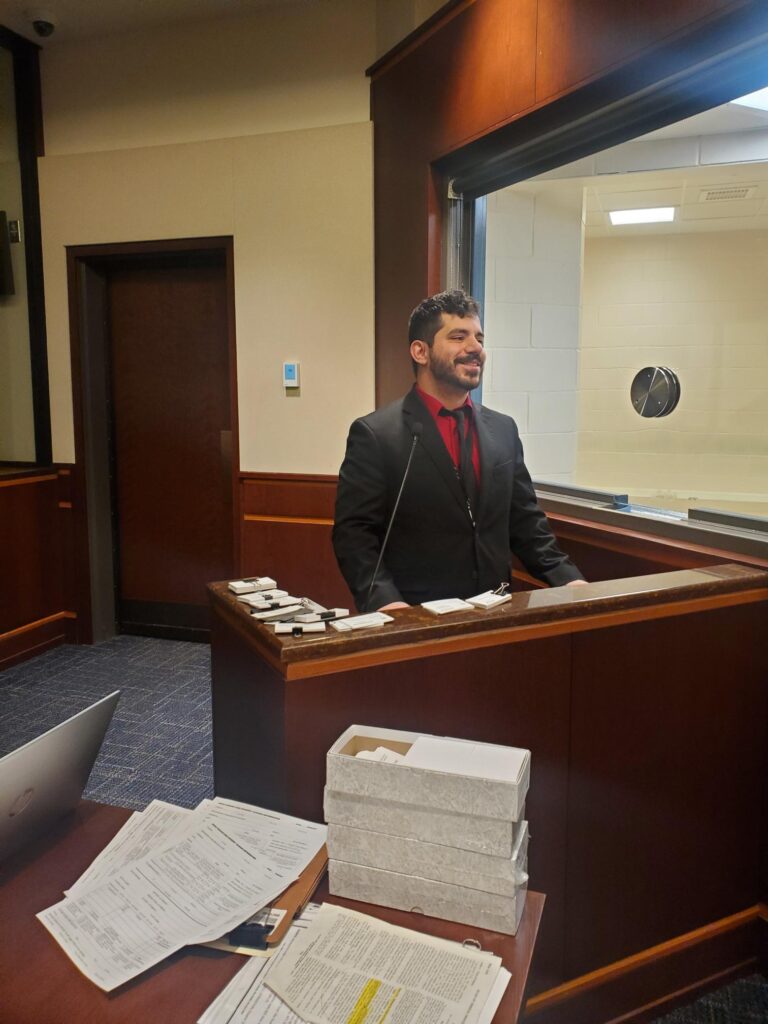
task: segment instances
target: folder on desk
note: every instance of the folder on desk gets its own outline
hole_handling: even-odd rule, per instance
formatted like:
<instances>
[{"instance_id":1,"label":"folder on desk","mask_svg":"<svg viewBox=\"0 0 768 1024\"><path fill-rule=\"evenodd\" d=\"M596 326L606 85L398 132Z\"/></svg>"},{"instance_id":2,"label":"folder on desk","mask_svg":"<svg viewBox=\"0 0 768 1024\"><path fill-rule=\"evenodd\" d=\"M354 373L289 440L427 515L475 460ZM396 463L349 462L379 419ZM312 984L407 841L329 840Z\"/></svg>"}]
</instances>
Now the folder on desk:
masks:
<instances>
[{"instance_id":1,"label":"folder on desk","mask_svg":"<svg viewBox=\"0 0 768 1024\"><path fill-rule=\"evenodd\" d=\"M204 944L215 948L249 954L273 950L281 941L294 919L299 916L309 901L327 869L328 859L327 847L325 843L297 879L272 904L267 913L261 912L221 939Z\"/></svg>"}]
</instances>

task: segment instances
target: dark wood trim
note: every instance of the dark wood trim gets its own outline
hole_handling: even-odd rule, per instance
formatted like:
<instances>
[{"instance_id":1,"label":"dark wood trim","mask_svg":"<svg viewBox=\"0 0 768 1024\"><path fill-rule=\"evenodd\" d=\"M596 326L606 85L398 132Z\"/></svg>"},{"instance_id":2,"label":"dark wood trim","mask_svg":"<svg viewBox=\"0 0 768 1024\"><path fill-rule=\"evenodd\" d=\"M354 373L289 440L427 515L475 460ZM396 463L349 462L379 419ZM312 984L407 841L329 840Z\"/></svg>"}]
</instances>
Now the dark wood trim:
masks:
<instances>
[{"instance_id":1,"label":"dark wood trim","mask_svg":"<svg viewBox=\"0 0 768 1024\"><path fill-rule=\"evenodd\" d=\"M250 480L259 481L273 481L284 482L288 484L309 482L314 483L329 483L335 487L338 482L338 476L330 474L292 473L284 473L249 471L241 471L239 475L241 480L246 481Z\"/></svg>"},{"instance_id":2,"label":"dark wood trim","mask_svg":"<svg viewBox=\"0 0 768 1024\"><path fill-rule=\"evenodd\" d=\"M78 617L78 632L77 639L79 643L93 643L90 577L90 561L88 531L86 486L83 464L85 448L82 385L80 298L78 263L74 254L68 249L66 253L71 373L72 381L73 421L75 441L75 460L72 477L74 508L72 538L74 575L72 592Z\"/></svg>"},{"instance_id":3,"label":"dark wood trim","mask_svg":"<svg viewBox=\"0 0 768 1024\"><path fill-rule=\"evenodd\" d=\"M0 635L0 670L38 655L49 648L74 641L76 629L76 617L73 612L63 611L23 626Z\"/></svg>"},{"instance_id":4,"label":"dark wood trim","mask_svg":"<svg viewBox=\"0 0 768 1024\"><path fill-rule=\"evenodd\" d=\"M464 8L476 0L448 0L427 19L368 67L365 72L368 77L375 78L380 74L388 70L411 52L427 38L439 29Z\"/></svg>"},{"instance_id":5,"label":"dark wood trim","mask_svg":"<svg viewBox=\"0 0 768 1024\"><path fill-rule=\"evenodd\" d=\"M0 30L0 46L10 51L13 57L19 167L21 183L25 254L30 358L36 462L43 465L51 463L52 455L47 344L37 159L44 155L44 147L39 56L39 47L8 29Z\"/></svg>"},{"instance_id":6,"label":"dark wood trim","mask_svg":"<svg viewBox=\"0 0 768 1024\"><path fill-rule=\"evenodd\" d=\"M525 1019L538 1024L640 1024L653 1021L678 1006L689 1003L707 991L759 969L759 948L768 929L758 907L756 906L680 936L532 997L526 1002Z\"/></svg>"},{"instance_id":7,"label":"dark wood trim","mask_svg":"<svg viewBox=\"0 0 768 1024\"><path fill-rule=\"evenodd\" d=\"M600 549L638 558L653 564L673 568L694 568L715 563L726 557L730 561L761 569L768 569L768 560L728 550L684 542L676 538L667 538L642 532L638 529L624 528L583 519L573 518L549 511L547 515L558 537L567 546L568 541L578 541Z\"/></svg>"},{"instance_id":8,"label":"dark wood trim","mask_svg":"<svg viewBox=\"0 0 768 1024\"><path fill-rule=\"evenodd\" d=\"M161 256L166 253L189 252L199 252L203 253L220 250L226 253L232 247L233 241L231 236L206 236L171 239L157 239L141 241L101 243L67 246L67 253L72 255L76 260L94 260L101 264L113 260L121 260L127 257L153 255Z\"/></svg>"}]
</instances>

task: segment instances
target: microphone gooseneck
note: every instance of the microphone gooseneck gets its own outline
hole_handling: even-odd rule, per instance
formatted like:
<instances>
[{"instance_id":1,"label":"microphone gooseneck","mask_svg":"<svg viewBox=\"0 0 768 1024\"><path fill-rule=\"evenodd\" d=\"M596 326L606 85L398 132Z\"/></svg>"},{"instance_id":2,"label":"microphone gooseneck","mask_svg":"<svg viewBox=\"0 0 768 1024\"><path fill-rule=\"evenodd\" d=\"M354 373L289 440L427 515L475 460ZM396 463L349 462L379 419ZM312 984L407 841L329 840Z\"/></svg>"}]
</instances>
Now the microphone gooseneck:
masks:
<instances>
[{"instance_id":1,"label":"microphone gooseneck","mask_svg":"<svg viewBox=\"0 0 768 1024\"><path fill-rule=\"evenodd\" d=\"M423 424L418 421L413 424L412 431L412 443L406 466L382 544L374 571L371 578L366 596L364 611L369 611L368 607L372 590L381 565L384 554L409 472L415 450L423 430Z\"/></svg>"}]
</instances>

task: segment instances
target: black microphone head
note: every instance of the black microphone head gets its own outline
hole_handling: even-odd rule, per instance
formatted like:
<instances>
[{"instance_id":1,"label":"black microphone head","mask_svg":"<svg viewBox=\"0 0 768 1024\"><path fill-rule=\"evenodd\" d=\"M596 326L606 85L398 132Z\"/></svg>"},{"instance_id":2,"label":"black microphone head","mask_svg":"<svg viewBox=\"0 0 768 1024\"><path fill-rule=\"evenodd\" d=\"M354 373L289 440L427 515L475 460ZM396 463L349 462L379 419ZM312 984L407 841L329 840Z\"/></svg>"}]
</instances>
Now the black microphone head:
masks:
<instances>
[{"instance_id":1,"label":"black microphone head","mask_svg":"<svg viewBox=\"0 0 768 1024\"><path fill-rule=\"evenodd\" d=\"M412 434L414 438L419 438L423 431L423 422L418 421L413 424L412 430Z\"/></svg>"}]
</instances>

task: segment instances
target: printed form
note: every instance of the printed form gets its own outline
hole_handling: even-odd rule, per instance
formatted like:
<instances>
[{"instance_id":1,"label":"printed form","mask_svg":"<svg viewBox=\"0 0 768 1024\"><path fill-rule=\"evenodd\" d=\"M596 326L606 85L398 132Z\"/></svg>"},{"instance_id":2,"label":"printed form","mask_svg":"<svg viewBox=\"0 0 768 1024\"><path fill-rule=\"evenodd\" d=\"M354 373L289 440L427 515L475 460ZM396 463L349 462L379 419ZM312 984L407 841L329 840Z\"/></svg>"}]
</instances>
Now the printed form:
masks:
<instances>
[{"instance_id":1,"label":"printed form","mask_svg":"<svg viewBox=\"0 0 768 1024\"><path fill-rule=\"evenodd\" d=\"M291 927L271 960L250 961L232 980L198 1020L198 1024L303 1024L303 1020L268 987L270 972L284 959L297 936L313 922L320 909L317 904L310 904L301 916ZM500 968L485 1004L479 1016L466 1018L468 1024L491 1024L512 975L505 969ZM452 943L447 943L449 949L463 949ZM376 1017L367 1017L366 1021L376 1021ZM385 1024L392 1020L397 1018L387 1017Z\"/></svg>"},{"instance_id":2,"label":"printed form","mask_svg":"<svg viewBox=\"0 0 768 1024\"><path fill-rule=\"evenodd\" d=\"M478 1024L483 1018L485 1009L499 975L501 960L492 954L463 948L457 944L390 925L353 911L324 904L311 926L297 936L284 956L270 966L265 982L302 1020L314 1024L466 1024Z\"/></svg>"},{"instance_id":3,"label":"printed form","mask_svg":"<svg viewBox=\"0 0 768 1024\"><path fill-rule=\"evenodd\" d=\"M296 879L325 841L326 827L231 801L213 800L191 813L161 850L120 865L97 884L87 885L37 916L78 968L97 985L108 992L139 974L183 946L217 939L273 900Z\"/></svg>"}]
</instances>

